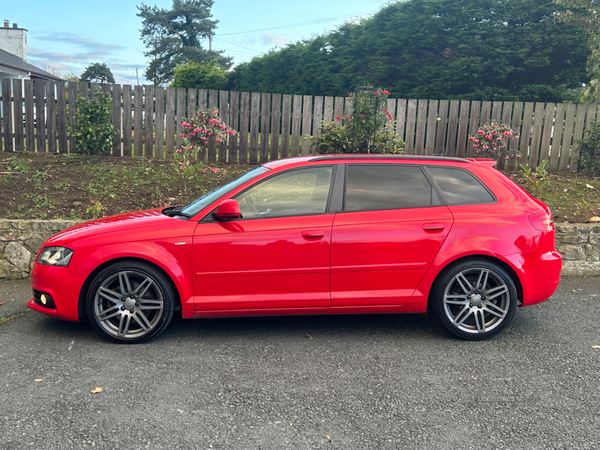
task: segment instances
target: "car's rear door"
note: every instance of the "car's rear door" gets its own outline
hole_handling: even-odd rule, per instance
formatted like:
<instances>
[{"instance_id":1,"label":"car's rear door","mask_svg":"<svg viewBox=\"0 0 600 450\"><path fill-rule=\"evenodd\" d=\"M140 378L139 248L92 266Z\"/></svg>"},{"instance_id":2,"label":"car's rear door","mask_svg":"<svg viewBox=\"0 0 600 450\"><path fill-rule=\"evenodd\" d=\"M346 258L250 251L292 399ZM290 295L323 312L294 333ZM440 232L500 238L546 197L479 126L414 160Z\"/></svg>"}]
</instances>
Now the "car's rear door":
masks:
<instances>
[{"instance_id":1,"label":"car's rear door","mask_svg":"<svg viewBox=\"0 0 600 450\"><path fill-rule=\"evenodd\" d=\"M373 164L347 164L344 197L342 211L335 216L333 227L331 247L331 296L332 306L394 305L403 303L410 298L439 250L452 226L453 218L448 208L442 204L423 171L418 165L373 163Z\"/></svg>"}]
</instances>

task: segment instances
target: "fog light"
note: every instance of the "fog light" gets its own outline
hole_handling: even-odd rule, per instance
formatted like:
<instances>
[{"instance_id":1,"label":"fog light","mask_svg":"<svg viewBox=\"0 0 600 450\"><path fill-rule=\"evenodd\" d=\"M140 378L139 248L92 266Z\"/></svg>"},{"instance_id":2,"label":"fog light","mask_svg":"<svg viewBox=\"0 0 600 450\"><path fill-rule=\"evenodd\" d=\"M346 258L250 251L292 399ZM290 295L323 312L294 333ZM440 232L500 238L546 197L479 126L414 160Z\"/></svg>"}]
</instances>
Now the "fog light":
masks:
<instances>
[{"instance_id":1,"label":"fog light","mask_svg":"<svg viewBox=\"0 0 600 450\"><path fill-rule=\"evenodd\" d=\"M45 294L41 294L40 299L41 303L44 305L48 304L47 303L47 299Z\"/></svg>"},{"instance_id":2,"label":"fog light","mask_svg":"<svg viewBox=\"0 0 600 450\"><path fill-rule=\"evenodd\" d=\"M34 301L37 305L50 309L56 309L56 306L52 297L51 294L39 291L34 289L33 291Z\"/></svg>"}]
</instances>

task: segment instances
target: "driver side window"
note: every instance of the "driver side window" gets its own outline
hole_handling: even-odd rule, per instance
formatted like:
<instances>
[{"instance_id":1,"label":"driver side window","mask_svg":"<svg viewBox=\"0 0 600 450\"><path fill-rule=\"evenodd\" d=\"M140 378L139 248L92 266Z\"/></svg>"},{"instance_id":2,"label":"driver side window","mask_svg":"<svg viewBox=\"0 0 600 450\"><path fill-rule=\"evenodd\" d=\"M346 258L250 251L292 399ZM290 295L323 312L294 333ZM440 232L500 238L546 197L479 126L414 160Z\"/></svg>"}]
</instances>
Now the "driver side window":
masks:
<instances>
[{"instance_id":1,"label":"driver side window","mask_svg":"<svg viewBox=\"0 0 600 450\"><path fill-rule=\"evenodd\" d=\"M320 214L326 212L333 171L333 167L313 167L297 170L293 170L276 175L248 189L235 197L239 204L243 219L264 218Z\"/></svg>"}]
</instances>

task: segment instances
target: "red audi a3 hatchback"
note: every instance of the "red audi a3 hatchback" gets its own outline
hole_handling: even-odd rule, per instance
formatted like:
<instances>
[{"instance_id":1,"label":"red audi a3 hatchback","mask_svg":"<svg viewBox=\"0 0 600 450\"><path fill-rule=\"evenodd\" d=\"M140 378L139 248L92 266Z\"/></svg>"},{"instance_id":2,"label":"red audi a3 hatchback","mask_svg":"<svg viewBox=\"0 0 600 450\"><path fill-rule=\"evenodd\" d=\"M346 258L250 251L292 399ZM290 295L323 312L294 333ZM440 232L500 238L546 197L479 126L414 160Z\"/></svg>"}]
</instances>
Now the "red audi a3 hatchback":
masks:
<instances>
[{"instance_id":1,"label":"red audi a3 hatchback","mask_svg":"<svg viewBox=\"0 0 600 450\"><path fill-rule=\"evenodd\" d=\"M90 221L62 231L45 242L36 259L32 275L33 298L28 305L36 311L70 321L88 320L102 336L120 343L140 343L161 333L177 311L185 318L225 317L259 315L403 313L433 312L450 332L463 339L479 340L498 334L511 322L517 306L528 306L547 300L559 285L562 257L554 248L554 228L549 208L492 167L496 161L488 160L407 156L333 155L294 158L267 163L185 206L135 212Z\"/></svg>"}]
</instances>

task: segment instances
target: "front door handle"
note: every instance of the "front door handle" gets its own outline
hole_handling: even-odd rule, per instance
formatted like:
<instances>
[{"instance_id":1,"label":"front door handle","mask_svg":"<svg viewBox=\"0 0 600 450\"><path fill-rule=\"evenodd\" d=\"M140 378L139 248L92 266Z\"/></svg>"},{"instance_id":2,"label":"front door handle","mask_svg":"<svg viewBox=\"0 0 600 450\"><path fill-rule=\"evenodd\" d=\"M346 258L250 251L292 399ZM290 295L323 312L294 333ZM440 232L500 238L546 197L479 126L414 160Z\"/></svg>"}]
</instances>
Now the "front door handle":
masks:
<instances>
[{"instance_id":1,"label":"front door handle","mask_svg":"<svg viewBox=\"0 0 600 450\"><path fill-rule=\"evenodd\" d=\"M316 240L320 239L324 236L325 232L321 230L306 230L301 233L303 237L304 238L308 240Z\"/></svg>"},{"instance_id":2,"label":"front door handle","mask_svg":"<svg viewBox=\"0 0 600 450\"><path fill-rule=\"evenodd\" d=\"M423 229L426 231L441 231L445 228L445 224L441 223L425 223L427 224L423 224Z\"/></svg>"}]
</instances>

